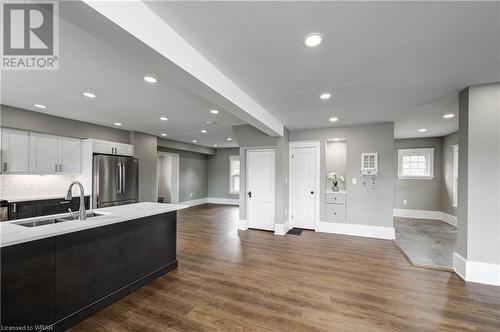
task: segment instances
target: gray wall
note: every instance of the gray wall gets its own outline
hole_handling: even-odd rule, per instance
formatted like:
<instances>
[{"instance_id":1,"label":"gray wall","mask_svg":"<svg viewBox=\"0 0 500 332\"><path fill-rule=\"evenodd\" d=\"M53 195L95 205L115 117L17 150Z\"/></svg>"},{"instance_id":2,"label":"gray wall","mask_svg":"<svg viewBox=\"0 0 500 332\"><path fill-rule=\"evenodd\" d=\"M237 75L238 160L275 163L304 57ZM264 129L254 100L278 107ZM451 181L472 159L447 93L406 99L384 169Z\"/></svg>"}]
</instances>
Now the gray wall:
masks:
<instances>
[{"instance_id":1,"label":"gray wall","mask_svg":"<svg viewBox=\"0 0 500 332\"><path fill-rule=\"evenodd\" d=\"M215 155L208 157L208 197L215 198L238 199L240 194L229 194L229 157L233 155L239 156L239 148L220 148L222 149L217 149Z\"/></svg>"},{"instance_id":2,"label":"gray wall","mask_svg":"<svg viewBox=\"0 0 500 332\"><path fill-rule=\"evenodd\" d=\"M45 114L4 105L1 105L1 126L50 134L78 138L89 138L105 140L123 143L130 143L130 132L128 131L93 124Z\"/></svg>"},{"instance_id":3,"label":"gray wall","mask_svg":"<svg viewBox=\"0 0 500 332\"><path fill-rule=\"evenodd\" d=\"M288 182L289 170L289 131L285 127L283 137L278 138L276 149L276 166L275 189L275 223L282 224L288 220L289 198L289 186Z\"/></svg>"},{"instance_id":4,"label":"gray wall","mask_svg":"<svg viewBox=\"0 0 500 332\"><path fill-rule=\"evenodd\" d=\"M138 132L130 132L130 140L133 145L134 143L134 157L138 159L139 177L138 185L139 189L139 202L157 202L157 194L156 190L157 186L157 137L151 135Z\"/></svg>"},{"instance_id":5,"label":"gray wall","mask_svg":"<svg viewBox=\"0 0 500 332\"><path fill-rule=\"evenodd\" d=\"M468 233L467 231L468 219L468 151L469 115L469 89L467 88L460 92L459 97L459 164L458 171L459 175L458 184L458 198L457 221L457 241L456 252L466 259L468 255Z\"/></svg>"},{"instance_id":6,"label":"gray wall","mask_svg":"<svg viewBox=\"0 0 500 332\"><path fill-rule=\"evenodd\" d=\"M395 179L394 184L394 208L399 209L421 210L436 211L441 211L441 201L443 181L443 166L442 162L443 144L443 139L440 137L424 138L398 139L394 141L395 148L394 157L394 167L395 171L394 175ZM397 149L410 149L412 148L435 148L434 155L434 179L397 179ZM403 200L407 200L407 205L403 205Z\"/></svg>"},{"instance_id":7,"label":"gray wall","mask_svg":"<svg viewBox=\"0 0 500 332\"><path fill-rule=\"evenodd\" d=\"M469 87L468 98L468 159L467 236L467 244L468 250L467 259L472 261L495 264L500 264L500 216L499 212L500 196L500 83ZM458 151L462 151L461 144Z\"/></svg>"},{"instance_id":8,"label":"gray wall","mask_svg":"<svg viewBox=\"0 0 500 332\"><path fill-rule=\"evenodd\" d=\"M443 180L442 182L443 184L441 192L441 211L451 215L456 216L457 214L457 209L451 205L453 205L453 185L454 181L453 176L453 147L451 146L458 144L458 132L456 132L443 137L443 151L442 155L443 169Z\"/></svg>"},{"instance_id":9,"label":"gray wall","mask_svg":"<svg viewBox=\"0 0 500 332\"><path fill-rule=\"evenodd\" d=\"M326 142L327 153L326 151L326 173L335 172L339 177L342 176L346 179L346 169L347 149L347 145L345 141L341 141L337 142L336 141ZM346 190L346 183L339 180L338 183L340 190ZM327 180L327 189L331 188L333 184L331 180Z\"/></svg>"},{"instance_id":10,"label":"gray wall","mask_svg":"<svg viewBox=\"0 0 500 332\"><path fill-rule=\"evenodd\" d=\"M159 151L170 152L179 154L179 202L194 200L208 197L208 164L207 155L198 153L164 148L160 146L158 148Z\"/></svg>"},{"instance_id":11,"label":"gray wall","mask_svg":"<svg viewBox=\"0 0 500 332\"><path fill-rule=\"evenodd\" d=\"M290 131L290 141L321 140L321 175L320 192L325 193L327 183L325 162L326 154L326 139L336 137L345 137L347 144L347 168L346 172L347 178L347 188L346 217L347 223L377 226L393 227L394 165L393 155L394 147L394 126L392 122L357 126L318 129L314 130ZM380 173L377 177L376 191L362 185L363 180L360 175L361 161L361 154L367 152L379 152L379 167ZM325 221L325 195L322 193L320 203L320 220ZM357 185L352 185L351 178L357 178Z\"/></svg>"}]
</instances>

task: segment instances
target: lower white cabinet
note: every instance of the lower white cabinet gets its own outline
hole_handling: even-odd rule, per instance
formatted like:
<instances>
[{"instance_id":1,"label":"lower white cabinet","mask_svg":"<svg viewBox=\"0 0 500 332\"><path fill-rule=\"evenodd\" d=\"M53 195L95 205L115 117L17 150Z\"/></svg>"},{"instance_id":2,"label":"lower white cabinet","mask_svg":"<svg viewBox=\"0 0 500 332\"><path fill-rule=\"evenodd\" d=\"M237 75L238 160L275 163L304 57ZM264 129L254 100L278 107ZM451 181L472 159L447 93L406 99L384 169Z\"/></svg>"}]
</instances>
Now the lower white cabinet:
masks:
<instances>
[{"instance_id":1,"label":"lower white cabinet","mask_svg":"<svg viewBox=\"0 0 500 332\"><path fill-rule=\"evenodd\" d=\"M29 134L27 131L17 130L6 128L1 128L1 167L0 171L3 173L25 173L29 172Z\"/></svg>"},{"instance_id":2,"label":"lower white cabinet","mask_svg":"<svg viewBox=\"0 0 500 332\"><path fill-rule=\"evenodd\" d=\"M337 223L346 223L346 196L345 192L327 192L325 201L326 203L326 207L325 216L326 222Z\"/></svg>"}]
</instances>

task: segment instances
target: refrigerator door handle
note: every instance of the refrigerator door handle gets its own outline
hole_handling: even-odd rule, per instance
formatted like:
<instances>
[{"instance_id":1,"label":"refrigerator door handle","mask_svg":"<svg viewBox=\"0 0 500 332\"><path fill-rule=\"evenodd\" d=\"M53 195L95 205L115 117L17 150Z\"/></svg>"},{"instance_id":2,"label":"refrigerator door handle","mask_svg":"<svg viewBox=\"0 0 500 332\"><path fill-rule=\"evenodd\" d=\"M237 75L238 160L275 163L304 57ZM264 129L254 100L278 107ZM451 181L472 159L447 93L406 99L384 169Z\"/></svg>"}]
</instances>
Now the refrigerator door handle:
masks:
<instances>
[{"instance_id":1,"label":"refrigerator door handle","mask_svg":"<svg viewBox=\"0 0 500 332\"><path fill-rule=\"evenodd\" d=\"M122 170L122 181L121 192L124 193L125 193L126 189L125 183L126 185L126 180L125 165L123 164L121 164Z\"/></svg>"},{"instance_id":2,"label":"refrigerator door handle","mask_svg":"<svg viewBox=\"0 0 500 332\"><path fill-rule=\"evenodd\" d=\"M122 193L122 186L123 182L122 171L122 164L120 163L117 164L118 174L118 183L117 193L120 194Z\"/></svg>"}]
</instances>

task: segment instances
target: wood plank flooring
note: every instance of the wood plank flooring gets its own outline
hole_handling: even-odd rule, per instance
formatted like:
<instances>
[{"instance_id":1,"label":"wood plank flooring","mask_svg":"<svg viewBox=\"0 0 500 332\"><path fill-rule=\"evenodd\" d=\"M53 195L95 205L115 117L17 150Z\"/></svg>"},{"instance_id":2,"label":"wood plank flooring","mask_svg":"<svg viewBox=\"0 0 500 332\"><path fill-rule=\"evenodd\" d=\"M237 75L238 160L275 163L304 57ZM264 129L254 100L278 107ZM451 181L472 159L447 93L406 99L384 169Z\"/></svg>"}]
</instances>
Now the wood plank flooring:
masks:
<instances>
[{"instance_id":1,"label":"wood plank flooring","mask_svg":"<svg viewBox=\"0 0 500 332\"><path fill-rule=\"evenodd\" d=\"M238 207L211 205L204 205L180 211L178 222L178 252L179 268L102 310L74 327L73 331L500 331L500 287L466 283L453 273L412 267L391 241L319 233L304 231L301 236L290 235L276 236L270 232L252 230L237 231Z\"/></svg>"}]
</instances>

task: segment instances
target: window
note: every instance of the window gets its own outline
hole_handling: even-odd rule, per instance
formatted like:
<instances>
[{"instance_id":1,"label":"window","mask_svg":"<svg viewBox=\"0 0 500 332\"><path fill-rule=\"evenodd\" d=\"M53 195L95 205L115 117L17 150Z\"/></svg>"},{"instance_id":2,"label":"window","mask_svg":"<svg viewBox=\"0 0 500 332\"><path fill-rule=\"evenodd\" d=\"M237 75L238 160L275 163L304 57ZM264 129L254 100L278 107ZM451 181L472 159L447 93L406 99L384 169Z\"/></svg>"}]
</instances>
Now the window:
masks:
<instances>
[{"instance_id":1,"label":"window","mask_svg":"<svg viewBox=\"0 0 500 332\"><path fill-rule=\"evenodd\" d=\"M458 204L458 165L459 161L458 157L459 149L458 145L454 145L452 146L453 152L453 201L452 206L457 208Z\"/></svg>"},{"instance_id":2,"label":"window","mask_svg":"<svg viewBox=\"0 0 500 332\"><path fill-rule=\"evenodd\" d=\"M240 186L240 160L239 156L234 155L236 156L230 156L229 159L229 193L232 194L239 194Z\"/></svg>"},{"instance_id":3,"label":"window","mask_svg":"<svg viewBox=\"0 0 500 332\"><path fill-rule=\"evenodd\" d=\"M398 178L407 179L434 179L434 148L426 148L424 149L398 149Z\"/></svg>"}]
</instances>

